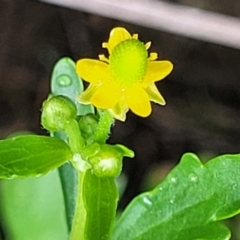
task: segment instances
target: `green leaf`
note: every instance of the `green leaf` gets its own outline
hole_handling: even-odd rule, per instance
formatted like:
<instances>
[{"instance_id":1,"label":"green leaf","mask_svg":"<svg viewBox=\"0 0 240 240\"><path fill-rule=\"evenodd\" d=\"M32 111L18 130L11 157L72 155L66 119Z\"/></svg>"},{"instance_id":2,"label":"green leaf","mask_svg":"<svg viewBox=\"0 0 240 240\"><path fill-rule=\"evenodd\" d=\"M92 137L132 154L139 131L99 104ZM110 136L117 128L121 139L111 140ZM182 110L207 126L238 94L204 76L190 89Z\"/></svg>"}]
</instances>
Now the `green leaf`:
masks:
<instances>
[{"instance_id":1,"label":"green leaf","mask_svg":"<svg viewBox=\"0 0 240 240\"><path fill-rule=\"evenodd\" d=\"M85 239L92 240L106 240L110 239L110 232L112 228L115 218L116 211L118 198L118 193L114 178L101 178L97 177L88 170L84 179L83 185L83 189L84 205L87 213L87 217L84 232Z\"/></svg>"},{"instance_id":2,"label":"green leaf","mask_svg":"<svg viewBox=\"0 0 240 240\"><path fill-rule=\"evenodd\" d=\"M51 137L32 135L22 135L0 141L0 178L13 178L20 177L39 176L44 174L60 166L72 158L72 154L70 149L68 145L63 141L59 139Z\"/></svg>"},{"instance_id":3,"label":"green leaf","mask_svg":"<svg viewBox=\"0 0 240 240\"><path fill-rule=\"evenodd\" d=\"M68 240L68 230L65 221L63 199L62 191L57 170L54 170L41 177L37 178L32 178L5 180L1 180L0 185L1 202L0 203L0 219L3 223L5 235L4 239L15 240Z\"/></svg>"},{"instance_id":4,"label":"green leaf","mask_svg":"<svg viewBox=\"0 0 240 240\"><path fill-rule=\"evenodd\" d=\"M53 71L51 79L51 93L54 95L63 95L69 97L75 104L77 108L77 115L84 115L88 113L94 113L94 109L92 105L83 105L79 103L77 99L80 94L84 89L82 79L76 74L76 67L74 61L68 57L64 57L59 60L55 65ZM65 206L69 231L70 231L73 216L75 207L75 196L77 185L77 173L73 166L68 164L65 164L59 168L59 174L62 186L65 202ZM59 138L65 141L67 136L62 132L51 132L51 135Z\"/></svg>"},{"instance_id":5,"label":"green leaf","mask_svg":"<svg viewBox=\"0 0 240 240\"><path fill-rule=\"evenodd\" d=\"M218 221L237 215L240 211L240 183L239 179L240 159L240 155L223 155L211 160L204 165L200 161L195 154L185 154L182 158L180 164L174 168L164 181L152 191L144 193L136 197L128 206L116 224L113 235L113 240L118 240L122 239L129 240L153 240L151 239L172 240L225 240L230 238L230 231Z\"/></svg>"}]
</instances>

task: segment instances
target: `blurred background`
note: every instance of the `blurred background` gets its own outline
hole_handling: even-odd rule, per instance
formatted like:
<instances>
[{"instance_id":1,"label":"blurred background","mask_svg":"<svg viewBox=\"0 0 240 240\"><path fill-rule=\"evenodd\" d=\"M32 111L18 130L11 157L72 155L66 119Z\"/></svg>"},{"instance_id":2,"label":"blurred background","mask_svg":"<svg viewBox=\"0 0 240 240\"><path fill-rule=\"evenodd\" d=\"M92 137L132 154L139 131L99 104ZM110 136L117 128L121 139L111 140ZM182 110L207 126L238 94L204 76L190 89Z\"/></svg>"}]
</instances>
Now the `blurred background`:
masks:
<instances>
[{"instance_id":1,"label":"blurred background","mask_svg":"<svg viewBox=\"0 0 240 240\"><path fill-rule=\"evenodd\" d=\"M98 13L94 6L85 1L78 9L75 1L60 1L58 6L39 1L9 0L0 0L0 138L2 139L17 131L28 131L40 134L47 134L40 125L39 121L42 101L47 97L49 90L49 81L54 64L60 57L69 56L75 61L81 58L98 58L99 54L107 52L101 48L101 43L108 40L110 30L116 26L123 26L133 33L138 33L141 41L152 42L151 51L158 52L159 58L172 61L175 69L166 79L156 84L168 103L165 107L153 105L153 114L144 120L128 112L127 122L116 122L109 142L124 144L135 151L136 158L124 160L124 174L126 185L120 204L120 209L124 208L134 196L143 191L155 187L177 163L185 152L194 152L204 161L219 154L230 153L240 153L240 41L240 5L238 0L205 0L193 1L185 0L153 1L149 0L129 1L110 1L110 6L105 0L96 2L103 5L104 14ZM17 240L63 240L67 238L61 192L57 172L38 179L0 181L0 239ZM232 240L240 240L240 218L235 218L228 223L233 231ZM116 18L111 3L115 3ZM143 15L145 9L149 15ZM31 202L37 203L31 208ZM157 12L157 5L162 12ZM60 2L66 5L60 7Z\"/></svg>"}]
</instances>

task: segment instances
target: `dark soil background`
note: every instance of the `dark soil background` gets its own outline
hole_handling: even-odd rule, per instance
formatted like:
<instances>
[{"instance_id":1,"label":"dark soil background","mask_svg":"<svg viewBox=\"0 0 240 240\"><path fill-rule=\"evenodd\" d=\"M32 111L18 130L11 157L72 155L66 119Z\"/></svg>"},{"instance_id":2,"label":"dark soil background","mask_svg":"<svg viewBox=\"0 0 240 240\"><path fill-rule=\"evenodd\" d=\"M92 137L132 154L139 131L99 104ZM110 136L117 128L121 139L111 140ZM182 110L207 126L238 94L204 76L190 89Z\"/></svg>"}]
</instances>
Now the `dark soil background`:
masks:
<instances>
[{"instance_id":1,"label":"dark soil background","mask_svg":"<svg viewBox=\"0 0 240 240\"><path fill-rule=\"evenodd\" d=\"M174 64L174 70L165 80L158 83L158 87L168 103L165 107L153 105L153 114L146 119L142 119L129 113L126 123L116 122L110 142L121 143L136 151L136 158L132 160L126 159L124 163L124 171L128 179L128 184L119 207L124 207L135 195L157 183L181 157L184 152L194 152L205 160L217 155L227 153L239 153L240 149L240 51L238 50L173 35L147 28L89 14L40 3L35 1L22 1L0 0L0 138L4 138L13 132L25 130L41 134L48 134L39 125L41 103L48 95L51 70L57 60L64 56L68 56L76 60L84 57L97 58L98 54L105 52L101 47L101 43L108 39L109 31L116 26L124 26L132 33L139 33L140 39L145 42L152 41L151 50L159 53L159 58L171 60ZM234 16L240 17L240 5L238 0L193 1L181 0L172 1Z\"/></svg>"}]
</instances>

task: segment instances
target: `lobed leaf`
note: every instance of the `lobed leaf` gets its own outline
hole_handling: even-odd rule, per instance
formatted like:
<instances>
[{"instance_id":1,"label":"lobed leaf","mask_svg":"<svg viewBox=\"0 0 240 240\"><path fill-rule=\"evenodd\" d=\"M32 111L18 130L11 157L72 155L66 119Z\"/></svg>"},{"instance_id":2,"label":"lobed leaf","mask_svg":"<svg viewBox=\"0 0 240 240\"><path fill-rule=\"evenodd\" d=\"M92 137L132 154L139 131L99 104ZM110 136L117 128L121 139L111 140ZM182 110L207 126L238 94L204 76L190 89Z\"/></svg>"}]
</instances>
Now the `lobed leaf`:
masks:
<instances>
[{"instance_id":1,"label":"lobed leaf","mask_svg":"<svg viewBox=\"0 0 240 240\"><path fill-rule=\"evenodd\" d=\"M68 145L63 141L59 139L51 137L32 135L23 135L1 140L0 143L0 178L11 178L22 177L39 176L44 174L60 166L72 158L72 154L70 149Z\"/></svg>"},{"instance_id":2,"label":"lobed leaf","mask_svg":"<svg viewBox=\"0 0 240 240\"><path fill-rule=\"evenodd\" d=\"M225 240L230 239L230 230L218 221L237 215L240 211L240 183L239 179L240 173L240 155L223 155L211 160L204 165L200 161L196 155L188 153L183 156L179 165L175 167L163 182L150 192L143 193L135 198L128 206L116 224L113 233L113 240L119 240L123 239L128 240L170 240Z\"/></svg>"}]
</instances>

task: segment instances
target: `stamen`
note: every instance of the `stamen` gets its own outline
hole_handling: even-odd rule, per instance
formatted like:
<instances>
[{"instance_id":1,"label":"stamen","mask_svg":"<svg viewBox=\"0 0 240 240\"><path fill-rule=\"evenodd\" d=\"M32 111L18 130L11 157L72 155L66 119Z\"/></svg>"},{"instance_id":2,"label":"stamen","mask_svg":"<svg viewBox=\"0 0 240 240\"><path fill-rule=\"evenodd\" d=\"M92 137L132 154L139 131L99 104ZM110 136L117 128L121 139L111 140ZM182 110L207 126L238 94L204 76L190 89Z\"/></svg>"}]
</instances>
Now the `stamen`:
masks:
<instances>
[{"instance_id":1,"label":"stamen","mask_svg":"<svg viewBox=\"0 0 240 240\"><path fill-rule=\"evenodd\" d=\"M104 56L106 55L102 54L100 56L99 54L99 59L102 61L109 63L109 59Z\"/></svg>"},{"instance_id":2,"label":"stamen","mask_svg":"<svg viewBox=\"0 0 240 240\"><path fill-rule=\"evenodd\" d=\"M132 38L137 40L138 38L138 34L133 34Z\"/></svg>"},{"instance_id":3,"label":"stamen","mask_svg":"<svg viewBox=\"0 0 240 240\"><path fill-rule=\"evenodd\" d=\"M108 43L104 42L102 44L102 48L108 48Z\"/></svg>"},{"instance_id":4,"label":"stamen","mask_svg":"<svg viewBox=\"0 0 240 240\"><path fill-rule=\"evenodd\" d=\"M147 42L145 45L147 51L151 46L151 42Z\"/></svg>"},{"instance_id":5,"label":"stamen","mask_svg":"<svg viewBox=\"0 0 240 240\"><path fill-rule=\"evenodd\" d=\"M157 59L158 58L158 54L155 52L151 52L149 58L148 56L148 60L153 61Z\"/></svg>"}]
</instances>

